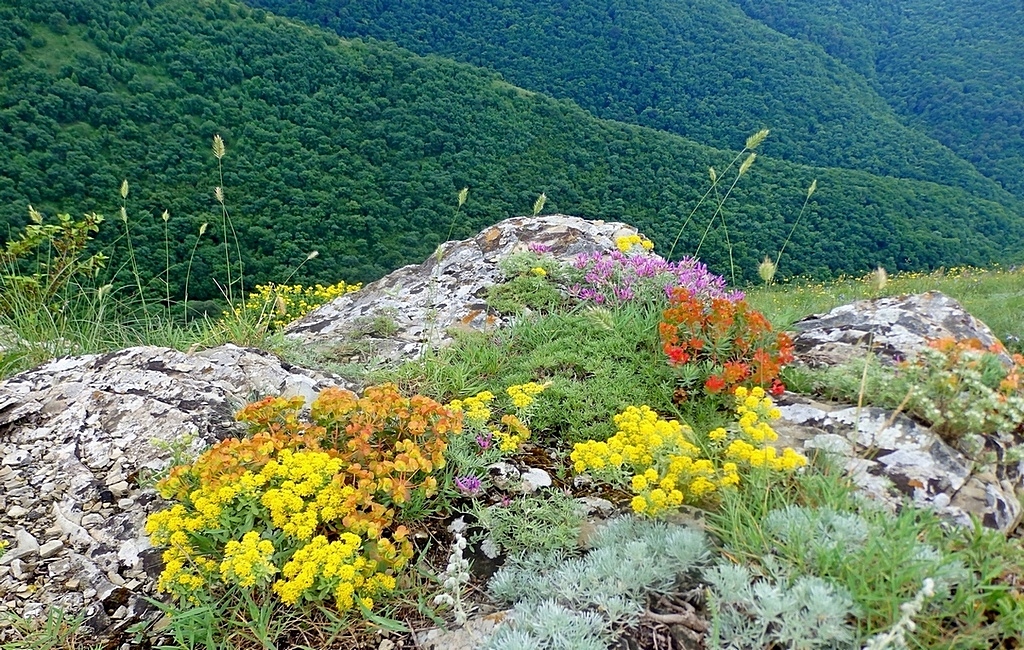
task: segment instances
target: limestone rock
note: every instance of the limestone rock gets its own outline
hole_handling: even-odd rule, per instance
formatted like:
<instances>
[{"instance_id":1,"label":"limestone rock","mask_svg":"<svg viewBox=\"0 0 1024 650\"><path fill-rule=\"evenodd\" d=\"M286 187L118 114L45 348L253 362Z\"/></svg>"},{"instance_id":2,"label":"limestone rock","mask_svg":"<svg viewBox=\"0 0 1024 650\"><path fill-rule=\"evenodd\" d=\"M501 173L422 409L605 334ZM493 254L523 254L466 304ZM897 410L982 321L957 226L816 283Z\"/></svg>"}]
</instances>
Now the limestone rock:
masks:
<instances>
[{"instance_id":1,"label":"limestone rock","mask_svg":"<svg viewBox=\"0 0 1024 650\"><path fill-rule=\"evenodd\" d=\"M797 359L811 366L824 366L840 364L856 359L863 359L869 342L874 353L884 360L895 362L913 357L931 339L946 337L961 339L976 338L987 347L999 342L986 325L965 311L957 301L936 291L921 294L863 300L840 306L825 314L816 314L797 322L794 327L799 333L793 338Z\"/></svg>"},{"instance_id":2,"label":"limestone rock","mask_svg":"<svg viewBox=\"0 0 1024 650\"><path fill-rule=\"evenodd\" d=\"M823 404L804 397L787 394L779 403L783 419L773 426L779 434L778 446L791 446L809 456L821 450L837 454L857 487L895 510L908 496L916 506L929 507L956 523L969 526L971 514L978 517L985 526L1008 532L1020 522L1022 511L1016 492L1021 483L1020 467L984 462L986 458L1001 458L1001 453L991 453L994 446L1003 446L1007 443L991 435L983 441L984 451L969 454L948 444L929 429L904 416L879 408Z\"/></svg>"},{"instance_id":3,"label":"limestone rock","mask_svg":"<svg viewBox=\"0 0 1024 650\"><path fill-rule=\"evenodd\" d=\"M272 354L227 345L190 355L164 348L139 347L108 354L59 359L0 382L0 458L5 460L0 477L0 537L12 543L0 571L0 609L25 617L39 616L56 607L75 614L85 612L85 624L101 638L112 639L138 619L160 615L144 598L151 596L160 567L159 553L151 547L143 529L146 516L163 505L147 481L169 465L173 451L192 456L211 443L242 432L232 414L250 399L272 394L301 395L309 399L326 386L341 384L334 378L284 364ZM0 643L11 640L0 629Z\"/></svg>"},{"instance_id":4,"label":"limestone rock","mask_svg":"<svg viewBox=\"0 0 1024 650\"><path fill-rule=\"evenodd\" d=\"M500 260L533 244L542 246L556 258L568 262L579 254L613 249L616 237L637 234L636 229L623 223L593 221L562 215L515 217L498 223L471 239L446 243L422 264L403 267L357 292L340 297L287 327L286 335L293 340L322 349L334 357L368 356L387 361L414 358L426 347L437 347L451 341L450 328L485 330L505 324L502 317L490 311L485 302L487 288L504 280L498 265Z\"/></svg>"}]
</instances>

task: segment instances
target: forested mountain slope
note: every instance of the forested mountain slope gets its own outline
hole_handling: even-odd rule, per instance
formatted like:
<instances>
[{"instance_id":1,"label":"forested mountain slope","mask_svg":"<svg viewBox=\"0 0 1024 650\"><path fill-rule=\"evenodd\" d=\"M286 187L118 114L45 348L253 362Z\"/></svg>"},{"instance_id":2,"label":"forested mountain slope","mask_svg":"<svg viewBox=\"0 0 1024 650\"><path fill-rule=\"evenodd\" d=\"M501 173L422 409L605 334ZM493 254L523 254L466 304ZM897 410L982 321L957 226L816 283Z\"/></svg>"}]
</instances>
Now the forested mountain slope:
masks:
<instances>
[{"instance_id":1,"label":"forested mountain slope","mask_svg":"<svg viewBox=\"0 0 1024 650\"><path fill-rule=\"evenodd\" d=\"M967 162L925 132L908 127L871 82L844 61L828 55L817 45L782 33L743 12L737 0L432 0L249 0L253 4L326 26L345 36L367 36L396 43L421 54L437 53L501 72L510 83L560 98L568 98L598 116L670 131L713 146L730 147L746 134L768 125L777 134L764 153L804 164L857 169L877 174L933 181L964 188L982 197L1007 202L1008 196ZM800 0L800 15L821 15L812 2ZM766 13L790 0L776 0Z\"/></svg>"},{"instance_id":2,"label":"forested mountain slope","mask_svg":"<svg viewBox=\"0 0 1024 650\"><path fill-rule=\"evenodd\" d=\"M1024 4L999 0L973 0L969 2L949 2L941 0L858 0L736 0L749 15L786 34L817 45L866 77L907 122L937 139L1018 196L1024 195Z\"/></svg>"},{"instance_id":3,"label":"forested mountain slope","mask_svg":"<svg viewBox=\"0 0 1024 650\"><path fill-rule=\"evenodd\" d=\"M121 179L129 179L128 223L143 276L158 277L164 270L165 228L169 240L172 288L180 295L201 223L209 223L191 267L191 297L219 296L214 279L224 279L223 228L212 188L222 184L250 282L283 281L312 249L321 252L294 276L299 281L371 280L405 263L422 261L448 235L458 190L468 186L471 196L455 222L453 237L464 237L501 218L527 212L540 191L548 195L547 210L634 223L666 249L708 185L708 166L723 171L735 155L659 131L596 119L573 104L517 89L491 73L436 57L420 58L392 45L352 41L225 0L2 0L0 10L0 238L27 223L28 204L48 212L97 210L109 216L103 230L108 241L126 228L119 218ZM755 163L724 206L739 278L750 278L763 255L775 254L795 220L812 178L819 185L783 259L781 274L859 272L881 263L891 270L1007 260L1024 249L1022 219L1012 209L955 187L836 169L810 168L765 157ZM719 220L699 253L718 271L728 273L728 254ZM693 252L712 214L706 207L688 225L676 254ZM215 133L227 142L223 182L209 147Z\"/></svg>"}]
</instances>

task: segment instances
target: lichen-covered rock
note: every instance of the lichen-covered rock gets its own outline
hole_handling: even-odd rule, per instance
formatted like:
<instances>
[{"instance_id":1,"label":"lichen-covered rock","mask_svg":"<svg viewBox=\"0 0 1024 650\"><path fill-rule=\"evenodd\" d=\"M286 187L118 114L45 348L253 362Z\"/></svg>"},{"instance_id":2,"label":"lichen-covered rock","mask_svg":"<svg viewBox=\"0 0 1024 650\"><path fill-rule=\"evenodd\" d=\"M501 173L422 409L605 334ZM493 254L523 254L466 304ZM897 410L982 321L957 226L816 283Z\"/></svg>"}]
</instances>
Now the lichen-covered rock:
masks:
<instances>
[{"instance_id":1,"label":"lichen-covered rock","mask_svg":"<svg viewBox=\"0 0 1024 650\"><path fill-rule=\"evenodd\" d=\"M893 362L911 358L930 340L945 337L952 337L958 340L976 338L986 347L996 344L998 340L986 325L965 311L957 301L937 291L920 294L862 300L837 307L826 314L816 314L799 321L793 326L798 332L794 339L795 354L798 360L813 367L841 364L856 359L863 359L868 347L881 359Z\"/></svg>"},{"instance_id":2,"label":"lichen-covered rock","mask_svg":"<svg viewBox=\"0 0 1024 650\"><path fill-rule=\"evenodd\" d=\"M485 299L489 287L504 280L497 264L511 254L538 245L558 259L569 261L579 254L614 249L616 238L636 234L636 228L623 223L591 221L564 215L510 218L488 228L472 239L446 243L422 264L403 267L355 293L344 295L286 327L286 335L293 340L327 350L334 356L353 354L364 344L372 348L369 356L392 361L417 357L426 347L436 347L451 341L450 328L483 330L504 325L502 318L488 309Z\"/></svg>"},{"instance_id":3,"label":"lichen-covered rock","mask_svg":"<svg viewBox=\"0 0 1024 650\"><path fill-rule=\"evenodd\" d=\"M1001 464L1008 441L994 435L959 441L956 448L947 443L929 429L900 414L878 408L823 404L804 397L787 394L779 404L783 419L774 426L780 437L779 446L792 446L809 456L819 451L835 453L858 488L895 510L908 496L915 505L930 508L960 525L971 525L971 516L977 517L985 526L1009 533L1020 521L1022 512L1018 494L1021 484L1022 468L1019 463Z\"/></svg>"},{"instance_id":4,"label":"lichen-covered rock","mask_svg":"<svg viewBox=\"0 0 1024 650\"><path fill-rule=\"evenodd\" d=\"M152 475L167 468L174 454L194 455L209 444L241 432L232 415L250 399L272 394L301 395L309 400L324 387L339 384L334 378L286 365L269 353L227 345L190 355L164 348L138 347L113 353L59 359L0 383L0 537L9 542L9 550L0 557L0 611L30 618L44 615L54 607L85 616L85 626L104 639L113 639L130 624L155 614L147 601L161 567L159 552L151 548L143 529L145 518L161 504L150 484ZM11 641L0 628L0 642Z\"/></svg>"}]
</instances>

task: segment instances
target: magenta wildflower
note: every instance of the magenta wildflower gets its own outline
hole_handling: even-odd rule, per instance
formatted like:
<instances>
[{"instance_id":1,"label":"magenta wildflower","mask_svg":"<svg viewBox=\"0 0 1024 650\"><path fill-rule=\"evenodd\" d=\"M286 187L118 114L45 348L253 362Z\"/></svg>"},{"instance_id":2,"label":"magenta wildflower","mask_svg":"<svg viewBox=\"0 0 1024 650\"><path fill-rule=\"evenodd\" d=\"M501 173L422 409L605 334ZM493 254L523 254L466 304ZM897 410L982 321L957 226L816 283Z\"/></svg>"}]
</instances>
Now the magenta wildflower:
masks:
<instances>
[{"instance_id":1,"label":"magenta wildflower","mask_svg":"<svg viewBox=\"0 0 1024 650\"><path fill-rule=\"evenodd\" d=\"M456 488L466 496L474 496L481 490L482 484L480 479L476 476L468 475L469 476L456 477L454 481Z\"/></svg>"}]
</instances>

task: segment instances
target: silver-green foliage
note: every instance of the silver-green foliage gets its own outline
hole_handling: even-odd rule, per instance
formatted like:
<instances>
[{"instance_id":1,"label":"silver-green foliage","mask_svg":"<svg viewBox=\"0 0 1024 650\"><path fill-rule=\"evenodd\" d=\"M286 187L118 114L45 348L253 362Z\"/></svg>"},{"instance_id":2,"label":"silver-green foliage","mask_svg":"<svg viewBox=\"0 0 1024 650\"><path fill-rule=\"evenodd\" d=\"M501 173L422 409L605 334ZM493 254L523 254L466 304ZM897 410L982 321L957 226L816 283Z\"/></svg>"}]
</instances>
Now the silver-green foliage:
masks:
<instances>
[{"instance_id":1,"label":"silver-green foliage","mask_svg":"<svg viewBox=\"0 0 1024 650\"><path fill-rule=\"evenodd\" d=\"M565 553L519 555L510 557L489 583L489 591L497 599L516 604L511 625L502 627L487 646L493 650L510 650L529 640L533 648L604 648L614 641L614 629L637 623L647 593L668 591L674 587L682 575L693 573L708 561L708 548L703 534L688 528L626 516L609 522L591 537L591 552L579 557L572 557ZM560 629L558 642L551 640L547 630Z\"/></svg>"},{"instance_id":2,"label":"silver-green foliage","mask_svg":"<svg viewBox=\"0 0 1024 650\"><path fill-rule=\"evenodd\" d=\"M584 518L579 509L579 504L570 496L556 490L548 490L541 495L524 497L512 500L507 505L475 506L473 512L479 523L487 532L487 539L496 547L512 553L527 553L531 552L550 553L560 550L573 550L577 548L580 530Z\"/></svg>"},{"instance_id":3,"label":"silver-green foliage","mask_svg":"<svg viewBox=\"0 0 1024 650\"><path fill-rule=\"evenodd\" d=\"M706 571L704 576L710 587L709 605L713 618L712 629L708 638L708 647L730 650L751 650L769 647L800 649L854 648L855 630L846 620L855 613L854 603L846 591L814 576L800 576L792 580L776 575L777 581L764 578L755 579L746 566L723 563Z\"/></svg>"}]
</instances>

